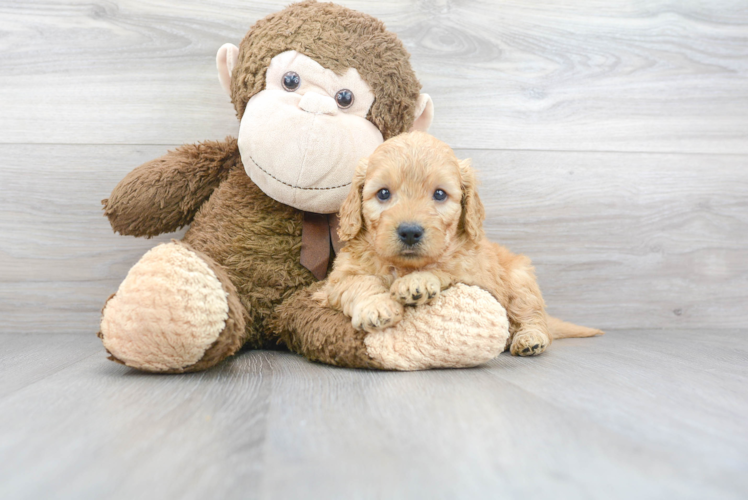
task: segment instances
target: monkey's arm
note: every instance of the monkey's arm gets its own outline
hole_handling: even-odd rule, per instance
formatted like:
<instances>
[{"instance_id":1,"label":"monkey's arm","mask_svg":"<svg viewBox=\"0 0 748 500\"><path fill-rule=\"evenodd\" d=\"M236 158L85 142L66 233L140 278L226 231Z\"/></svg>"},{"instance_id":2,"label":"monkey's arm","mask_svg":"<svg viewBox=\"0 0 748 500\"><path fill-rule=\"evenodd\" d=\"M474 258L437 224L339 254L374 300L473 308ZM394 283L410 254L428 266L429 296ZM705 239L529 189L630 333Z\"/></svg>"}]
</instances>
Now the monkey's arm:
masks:
<instances>
[{"instance_id":1,"label":"monkey's arm","mask_svg":"<svg viewBox=\"0 0 748 500\"><path fill-rule=\"evenodd\" d=\"M229 137L224 141L207 141L202 143L182 146L161 157L139 166L123 178L115 188L109 198L101 201L113 229L123 235L151 237L162 233L174 231L190 223L198 210L228 173L238 157L237 139Z\"/></svg>"}]
</instances>

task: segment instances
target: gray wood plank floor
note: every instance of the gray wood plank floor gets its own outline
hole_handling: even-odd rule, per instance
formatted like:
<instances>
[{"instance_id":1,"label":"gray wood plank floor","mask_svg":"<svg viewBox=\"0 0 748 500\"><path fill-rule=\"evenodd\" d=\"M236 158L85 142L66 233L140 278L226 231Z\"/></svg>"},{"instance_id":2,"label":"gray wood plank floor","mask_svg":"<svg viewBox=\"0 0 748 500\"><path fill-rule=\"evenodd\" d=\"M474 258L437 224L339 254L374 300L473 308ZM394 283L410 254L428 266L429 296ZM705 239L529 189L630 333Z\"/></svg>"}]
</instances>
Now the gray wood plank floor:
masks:
<instances>
[{"instance_id":1,"label":"gray wood plank floor","mask_svg":"<svg viewBox=\"0 0 748 500\"><path fill-rule=\"evenodd\" d=\"M541 358L521 359L505 354L477 369L407 373L357 371L312 364L294 354L258 351L245 353L207 373L179 376L145 375L105 360L96 338L56 334L0 335L0 498L507 498L744 498L748 490L748 397L748 342L743 331L683 331L664 335L654 330L613 331L601 338L558 341Z\"/></svg>"}]
</instances>

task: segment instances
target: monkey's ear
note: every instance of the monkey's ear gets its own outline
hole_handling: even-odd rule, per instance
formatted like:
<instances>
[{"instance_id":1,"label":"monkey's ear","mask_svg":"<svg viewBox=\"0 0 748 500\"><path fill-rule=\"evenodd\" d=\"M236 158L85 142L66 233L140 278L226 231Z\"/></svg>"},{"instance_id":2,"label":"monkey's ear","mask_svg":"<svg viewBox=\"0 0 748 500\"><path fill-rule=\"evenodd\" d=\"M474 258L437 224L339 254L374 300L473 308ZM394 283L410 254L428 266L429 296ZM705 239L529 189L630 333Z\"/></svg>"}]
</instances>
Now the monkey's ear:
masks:
<instances>
[{"instance_id":1,"label":"monkey's ear","mask_svg":"<svg viewBox=\"0 0 748 500\"><path fill-rule=\"evenodd\" d=\"M459 161L459 169L461 177L462 197L462 206L461 225L463 230L468 238L476 242L483 238L484 232L482 223L485 218L485 210L477 192L477 183L475 172L471 166L471 160L469 159Z\"/></svg>"},{"instance_id":2,"label":"monkey's ear","mask_svg":"<svg viewBox=\"0 0 748 500\"><path fill-rule=\"evenodd\" d=\"M359 162L356 169L349 194L343 203L339 212L339 219L338 235L341 241L350 241L359 233L363 225L363 219L362 208L363 198L362 193L365 181L368 164L368 158L362 158Z\"/></svg>"},{"instance_id":3,"label":"monkey's ear","mask_svg":"<svg viewBox=\"0 0 748 500\"><path fill-rule=\"evenodd\" d=\"M420 94L416 105L415 120L410 130L411 131L418 131L427 132L433 120L434 114L434 106L431 97L427 94Z\"/></svg>"},{"instance_id":4,"label":"monkey's ear","mask_svg":"<svg viewBox=\"0 0 748 500\"><path fill-rule=\"evenodd\" d=\"M234 45L230 43L227 43L222 46L219 49L216 56L216 63L218 71L218 76L221 86L228 95L231 96L230 85L232 72L238 59L239 49Z\"/></svg>"}]
</instances>

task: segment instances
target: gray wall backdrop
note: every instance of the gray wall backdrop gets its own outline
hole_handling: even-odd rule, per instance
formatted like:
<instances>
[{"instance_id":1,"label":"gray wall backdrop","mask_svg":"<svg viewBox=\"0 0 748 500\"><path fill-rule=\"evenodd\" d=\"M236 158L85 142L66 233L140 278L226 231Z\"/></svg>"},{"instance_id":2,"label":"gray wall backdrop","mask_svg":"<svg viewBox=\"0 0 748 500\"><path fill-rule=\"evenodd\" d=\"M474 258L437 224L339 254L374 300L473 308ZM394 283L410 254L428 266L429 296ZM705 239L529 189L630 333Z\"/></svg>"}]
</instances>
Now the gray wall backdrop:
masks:
<instances>
[{"instance_id":1,"label":"gray wall backdrop","mask_svg":"<svg viewBox=\"0 0 748 500\"><path fill-rule=\"evenodd\" d=\"M488 212L487 229L492 238L533 258L550 312L566 319L602 328L717 329L743 327L748 315L748 10L745 1L650 0L646 1L380 1L343 1L339 2L379 17L404 40L423 86L435 101L436 117L431 132L454 147L460 157L472 157L482 179L481 193ZM214 53L225 41L237 44L253 21L286 5L288 1L72 1L1 0L0 11L0 332L22 333L48 331L94 335L102 303L146 250L174 234L148 240L113 235L98 204L130 169L180 144L235 135L239 127L230 103L217 84Z\"/></svg>"}]
</instances>

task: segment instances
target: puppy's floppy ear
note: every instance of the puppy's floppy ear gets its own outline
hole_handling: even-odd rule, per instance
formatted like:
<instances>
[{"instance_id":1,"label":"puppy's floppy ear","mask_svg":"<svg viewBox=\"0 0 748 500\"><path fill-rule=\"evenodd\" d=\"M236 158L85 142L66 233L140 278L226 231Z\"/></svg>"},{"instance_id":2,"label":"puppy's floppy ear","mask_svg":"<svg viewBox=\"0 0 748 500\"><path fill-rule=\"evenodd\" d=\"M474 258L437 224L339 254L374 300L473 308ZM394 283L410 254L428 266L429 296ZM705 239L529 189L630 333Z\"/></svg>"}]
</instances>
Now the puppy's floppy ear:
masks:
<instances>
[{"instance_id":1,"label":"puppy's floppy ear","mask_svg":"<svg viewBox=\"0 0 748 500\"><path fill-rule=\"evenodd\" d=\"M363 223L362 205L363 201L362 193L365 181L366 173L368 166L368 158L362 158L359 162L356 169L349 194L343 203L339 212L340 221L338 231L341 241L348 241L353 239L361 230Z\"/></svg>"},{"instance_id":2,"label":"puppy's floppy ear","mask_svg":"<svg viewBox=\"0 0 748 500\"><path fill-rule=\"evenodd\" d=\"M460 225L468 238L474 241L478 241L484 237L484 232L482 223L485 218L485 209L477 193L477 183L475 172L471 166L471 161L467 159L459 161L459 168L461 177L462 197L462 211Z\"/></svg>"}]
</instances>

